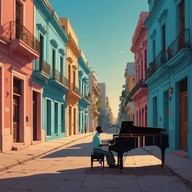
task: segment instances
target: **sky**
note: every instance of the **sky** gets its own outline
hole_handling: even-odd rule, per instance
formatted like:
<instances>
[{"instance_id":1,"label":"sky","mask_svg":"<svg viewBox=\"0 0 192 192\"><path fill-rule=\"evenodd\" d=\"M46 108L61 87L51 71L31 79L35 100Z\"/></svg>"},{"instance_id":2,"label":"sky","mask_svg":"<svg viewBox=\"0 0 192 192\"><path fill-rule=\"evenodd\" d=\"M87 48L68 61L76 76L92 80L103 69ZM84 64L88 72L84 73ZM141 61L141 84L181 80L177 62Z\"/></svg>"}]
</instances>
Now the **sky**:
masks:
<instances>
[{"instance_id":1,"label":"sky","mask_svg":"<svg viewBox=\"0 0 192 192\"><path fill-rule=\"evenodd\" d=\"M134 62L134 54L130 50L132 43L132 39L141 11L149 11L148 0L49 0L49 2L59 17L68 17L74 31L78 38L79 48L83 51L90 66L91 71L95 71L97 75L97 79L98 83L105 83L106 87L106 95L109 99L110 105L112 109L114 117L118 117L119 106L120 102L119 98L123 89L122 87L125 83L124 73L127 62Z\"/></svg>"}]
</instances>

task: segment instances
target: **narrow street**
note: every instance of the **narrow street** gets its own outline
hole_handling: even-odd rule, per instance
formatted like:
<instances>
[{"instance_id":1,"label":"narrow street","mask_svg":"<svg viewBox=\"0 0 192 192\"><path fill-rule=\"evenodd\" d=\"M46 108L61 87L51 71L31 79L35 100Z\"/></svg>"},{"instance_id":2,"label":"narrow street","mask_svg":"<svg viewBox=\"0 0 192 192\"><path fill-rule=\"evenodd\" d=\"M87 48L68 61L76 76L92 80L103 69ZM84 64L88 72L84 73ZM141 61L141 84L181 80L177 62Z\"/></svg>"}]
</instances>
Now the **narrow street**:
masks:
<instances>
[{"instance_id":1,"label":"narrow street","mask_svg":"<svg viewBox=\"0 0 192 192\"><path fill-rule=\"evenodd\" d=\"M151 155L141 148L136 149L131 151L125 160L124 169L122 173L120 173L119 169L109 169L107 166L105 160L105 167L103 171L98 162L94 162L93 172L90 167L90 156L92 149L91 140L92 142L92 136L90 136L77 141L43 157L36 159L14 167L6 171L0 172L0 192L61 192L65 191L74 192L117 192L125 192L129 191L134 192L167 192L171 191L178 192L187 192L192 191L184 185L185 184L167 170L160 166L161 161L155 157ZM112 134L108 133L102 133L101 138L102 142L112 139Z\"/></svg>"}]
</instances>

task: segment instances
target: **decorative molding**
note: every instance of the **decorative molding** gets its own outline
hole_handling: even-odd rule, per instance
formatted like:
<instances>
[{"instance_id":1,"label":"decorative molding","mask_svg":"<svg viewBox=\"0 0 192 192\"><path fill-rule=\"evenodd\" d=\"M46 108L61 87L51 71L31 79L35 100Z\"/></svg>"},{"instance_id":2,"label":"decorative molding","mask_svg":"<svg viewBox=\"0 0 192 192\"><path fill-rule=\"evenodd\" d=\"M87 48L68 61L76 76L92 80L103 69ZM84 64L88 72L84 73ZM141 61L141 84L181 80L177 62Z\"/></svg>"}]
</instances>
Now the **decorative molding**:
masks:
<instances>
[{"instance_id":1,"label":"decorative molding","mask_svg":"<svg viewBox=\"0 0 192 192\"><path fill-rule=\"evenodd\" d=\"M65 54L65 53L64 49L60 48L58 51L63 57Z\"/></svg>"},{"instance_id":2,"label":"decorative molding","mask_svg":"<svg viewBox=\"0 0 192 192\"><path fill-rule=\"evenodd\" d=\"M69 63L73 63L73 61L72 57L67 57L67 60Z\"/></svg>"},{"instance_id":3,"label":"decorative molding","mask_svg":"<svg viewBox=\"0 0 192 192\"><path fill-rule=\"evenodd\" d=\"M154 39L156 35L156 30L153 30L152 34L150 36L151 39Z\"/></svg>"},{"instance_id":4,"label":"decorative molding","mask_svg":"<svg viewBox=\"0 0 192 192\"><path fill-rule=\"evenodd\" d=\"M175 4L178 5L180 4L182 0L174 0Z\"/></svg>"},{"instance_id":5,"label":"decorative molding","mask_svg":"<svg viewBox=\"0 0 192 192\"><path fill-rule=\"evenodd\" d=\"M55 48L57 49L58 45L56 41L53 39L51 40L50 41L51 45Z\"/></svg>"},{"instance_id":6,"label":"decorative molding","mask_svg":"<svg viewBox=\"0 0 192 192\"><path fill-rule=\"evenodd\" d=\"M160 25L161 25L166 22L168 13L168 10L166 9L164 9L158 20L157 20Z\"/></svg>"},{"instance_id":7,"label":"decorative molding","mask_svg":"<svg viewBox=\"0 0 192 192\"><path fill-rule=\"evenodd\" d=\"M40 24L35 24L37 25L37 29L44 35L47 33L45 25L38 23Z\"/></svg>"}]
</instances>

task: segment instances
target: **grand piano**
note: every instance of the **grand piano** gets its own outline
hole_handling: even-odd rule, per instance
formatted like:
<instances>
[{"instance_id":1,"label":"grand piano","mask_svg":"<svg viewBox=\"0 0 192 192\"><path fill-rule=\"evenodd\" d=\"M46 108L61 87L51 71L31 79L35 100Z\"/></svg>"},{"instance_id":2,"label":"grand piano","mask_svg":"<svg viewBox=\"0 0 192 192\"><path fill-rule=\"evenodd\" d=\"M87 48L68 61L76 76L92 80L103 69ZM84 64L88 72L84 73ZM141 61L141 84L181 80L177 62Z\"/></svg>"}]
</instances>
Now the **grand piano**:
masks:
<instances>
[{"instance_id":1,"label":"grand piano","mask_svg":"<svg viewBox=\"0 0 192 192\"><path fill-rule=\"evenodd\" d=\"M168 140L168 134L166 133L166 129L160 128L145 127L135 126L133 125L133 121L122 121L121 128L118 135L113 135L113 140L107 142L109 143L108 150L111 151L117 152L118 156L118 164L121 170L122 168L123 170L123 157L124 153L130 151L130 150L135 148L144 146L155 145L159 147L161 149L162 165L163 167L165 156L165 149L169 147Z\"/></svg>"}]
</instances>

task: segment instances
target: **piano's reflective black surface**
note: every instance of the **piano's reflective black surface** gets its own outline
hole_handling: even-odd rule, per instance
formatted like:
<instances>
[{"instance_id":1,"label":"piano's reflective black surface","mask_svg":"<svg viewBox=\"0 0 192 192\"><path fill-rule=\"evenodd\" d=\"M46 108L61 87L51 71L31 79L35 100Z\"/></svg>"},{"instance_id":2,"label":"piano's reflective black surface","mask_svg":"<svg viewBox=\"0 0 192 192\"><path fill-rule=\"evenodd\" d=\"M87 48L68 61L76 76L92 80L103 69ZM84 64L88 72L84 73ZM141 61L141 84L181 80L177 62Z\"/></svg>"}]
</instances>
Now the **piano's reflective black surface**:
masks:
<instances>
[{"instance_id":1,"label":"piano's reflective black surface","mask_svg":"<svg viewBox=\"0 0 192 192\"><path fill-rule=\"evenodd\" d=\"M118 153L118 163L120 167L120 169L123 169L123 154L135 148L145 146L154 145L158 146L161 150L162 161L162 165L164 164L165 154L165 149L169 147L168 140L168 134L166 133L166 129L160 128L145 127L135 126L133 125L133 121L123 121L121 125L121 127L120 131L118 135L113 135L113 140L109 141L109 151L114 151Z\"/></svg>"}]
</instances>

